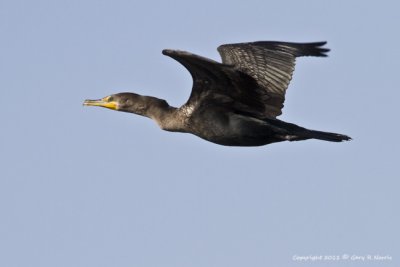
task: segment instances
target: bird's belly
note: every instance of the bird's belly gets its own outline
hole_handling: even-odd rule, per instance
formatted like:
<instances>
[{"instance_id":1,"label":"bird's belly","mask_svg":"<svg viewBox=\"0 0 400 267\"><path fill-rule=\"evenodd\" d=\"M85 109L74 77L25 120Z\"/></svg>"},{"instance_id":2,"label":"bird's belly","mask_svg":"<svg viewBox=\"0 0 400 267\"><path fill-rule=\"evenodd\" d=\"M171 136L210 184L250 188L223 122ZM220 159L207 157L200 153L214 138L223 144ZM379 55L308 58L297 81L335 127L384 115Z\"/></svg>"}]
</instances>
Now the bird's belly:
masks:
<instances>
[{"instance_id":1,"label":"bird's belly","mask_svg":"<svg viewBox=\"0 0 400 267\"><path fill-rule=\"evenodd\" d=\"M261 120L238 115L219 119L215 117L207 123L203 120L200 127L194 127L196 130L192 132L194 134L208 141L218 144L228 146L259 146L280 141L278 138L274 137L275 132L268 124Z\"/></svg>"}]
</instances>

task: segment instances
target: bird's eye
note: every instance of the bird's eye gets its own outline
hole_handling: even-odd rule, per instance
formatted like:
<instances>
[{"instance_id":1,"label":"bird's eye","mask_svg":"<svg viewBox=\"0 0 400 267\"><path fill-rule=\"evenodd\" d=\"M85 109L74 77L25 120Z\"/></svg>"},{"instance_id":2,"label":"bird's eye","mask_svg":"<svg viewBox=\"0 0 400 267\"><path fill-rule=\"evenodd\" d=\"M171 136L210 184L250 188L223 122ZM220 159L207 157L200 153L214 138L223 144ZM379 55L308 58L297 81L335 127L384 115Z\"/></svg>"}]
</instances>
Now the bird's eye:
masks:
<instances>
[{"instance_id":1,"label":"bird's eye","mask_svg":"<svg viewBox=\"0 0 400 267\"><path fill-rule=\"evenodd\" d=\"M114 100L114 98L115 97L111 96L109 97L108 97L107 101L110 102Z\"/></svg>"}]
</instances>

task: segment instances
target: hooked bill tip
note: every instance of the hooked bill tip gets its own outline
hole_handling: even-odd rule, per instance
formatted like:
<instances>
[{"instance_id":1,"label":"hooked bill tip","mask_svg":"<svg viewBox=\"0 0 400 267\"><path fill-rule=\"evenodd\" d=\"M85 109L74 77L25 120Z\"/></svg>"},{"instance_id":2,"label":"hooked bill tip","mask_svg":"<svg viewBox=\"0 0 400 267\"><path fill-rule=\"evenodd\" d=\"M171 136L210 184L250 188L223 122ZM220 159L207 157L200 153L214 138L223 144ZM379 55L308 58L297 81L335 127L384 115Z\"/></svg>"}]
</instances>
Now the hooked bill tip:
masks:
<instances>
[{"instance_id":1,"label":"hooked bill tip","mask_svg":"<svg viewBox=\"0 0 400 267\"><path fill-rule=\"evenodd\" d=\"M83 102L83 106L90 106L97 105L102 101L98 100L90 100L88 99Z\"/></svg>"}]
</instances>

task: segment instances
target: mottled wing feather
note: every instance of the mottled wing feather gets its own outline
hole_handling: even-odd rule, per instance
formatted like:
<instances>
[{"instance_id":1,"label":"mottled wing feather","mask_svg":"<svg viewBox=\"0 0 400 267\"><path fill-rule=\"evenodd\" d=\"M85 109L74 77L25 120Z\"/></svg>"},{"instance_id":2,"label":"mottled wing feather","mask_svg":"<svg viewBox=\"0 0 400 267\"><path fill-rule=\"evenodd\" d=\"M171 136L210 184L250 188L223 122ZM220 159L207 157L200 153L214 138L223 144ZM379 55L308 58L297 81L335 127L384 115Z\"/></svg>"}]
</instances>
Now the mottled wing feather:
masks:
<instances>
[{"instance_id":1,"label":"mottled wing feather","mask_svg":"<svg viewBox=\"0 0 400 267\"><path fill-rule=\"evenodd\" d=\"M186 105L194 105L207 102L219 103L219 105L228 105L233 109L245 111L256 116L262 116L265 110L262 98L257 90L258 85L253 78L242 72L240 72L231 66L224 64L184 51L165 49L163 54L175 59L183 65L190 73L193 79L193 85L191 94Z\"/></svg>"},{"instance_id":2,"label":"mottled wing feather","mask_svg":"<svg viewBox=\"0 0 400 267\"><path fill-rule=\"evenodd\" d=\"M263 100L265 107L265 115L269 117L274 117L279 116L282 112L286 89L288 88L295 66L296 57L305 56L325 56L329 49L321 48L327 42L304 43L270 42L264 41L262 42L231 44L221 45L218 50L222 58L222 62L232 66L236 69L252 77L257 83L259 87L258 93Z\"/></svg>"}]
</instances>

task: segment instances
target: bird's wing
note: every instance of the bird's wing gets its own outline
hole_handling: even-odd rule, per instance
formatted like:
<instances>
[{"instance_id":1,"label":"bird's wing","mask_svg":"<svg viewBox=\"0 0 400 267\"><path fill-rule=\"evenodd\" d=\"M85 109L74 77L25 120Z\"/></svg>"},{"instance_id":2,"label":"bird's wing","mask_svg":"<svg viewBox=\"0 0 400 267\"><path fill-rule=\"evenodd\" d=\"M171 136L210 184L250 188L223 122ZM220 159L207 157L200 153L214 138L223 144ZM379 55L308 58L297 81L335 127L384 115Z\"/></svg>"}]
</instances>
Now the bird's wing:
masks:
<instances>
[{"instance_id":1,"label":"bird's wing","mask_svg":"<svg viewBox=\"0 0 400 267\"><path fill-rule=\"evenodd\" d=\"M297 43L263 41L259 42L219 45L218 50L222 58L222 63L233 66L236 69L252 77L257 83L259 87L263 92L257 92L262 95L265 108L264 115L271 117L279 116L282 112L283 105L285 98L285 93L291 79L295 66L295 61L296 57L305 56L314 56L325 57L329 49L321 47L327 42L303 43ZM243 90L252 90L249 88L243 88Z\"/></svg>"},{"instance_id":2,"label":"bird's wing","mask_svg":"<svg viewBox=\"0 0 400 267\"><path fill-rule=\"evenodd\" d=\"M257 84L253 78L243 72L237 71L234 67L224 64L184 51L173 50L165 49L163 54L175 59L183 65L190 73L193 79L193 85L191 94L186 105L191 105L213 103L220 105L226 105L235 110L258 116L262 116L264 109L264 104L259 93L263 91L257 90ZM250 90L245 90L247 88Z\"/></svg>"}]
</instances>

